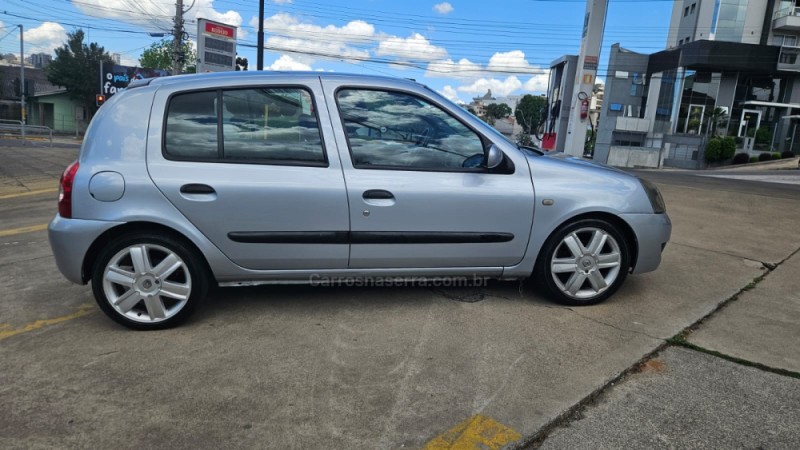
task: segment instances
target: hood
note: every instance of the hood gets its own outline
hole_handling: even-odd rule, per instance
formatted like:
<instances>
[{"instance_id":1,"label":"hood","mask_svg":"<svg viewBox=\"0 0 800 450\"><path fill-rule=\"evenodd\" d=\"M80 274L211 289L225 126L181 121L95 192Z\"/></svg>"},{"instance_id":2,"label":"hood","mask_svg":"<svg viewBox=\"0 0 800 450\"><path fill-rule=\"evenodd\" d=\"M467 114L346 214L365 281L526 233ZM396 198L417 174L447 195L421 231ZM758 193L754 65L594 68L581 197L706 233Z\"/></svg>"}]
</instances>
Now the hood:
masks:
<instances>
[{"instance_id":1,"label":"hood","mask_svg":"<svg viewBox=\"0 0 800 450\"><path fill-rule=\"evenodd\" d=\"M548 153L543 156L546 158L561 161L565 163L605 170L633 177L636 176L620 169L605 164L582 158L577 157L561 152L555 153Z\"/></svg>"}]
</instances>

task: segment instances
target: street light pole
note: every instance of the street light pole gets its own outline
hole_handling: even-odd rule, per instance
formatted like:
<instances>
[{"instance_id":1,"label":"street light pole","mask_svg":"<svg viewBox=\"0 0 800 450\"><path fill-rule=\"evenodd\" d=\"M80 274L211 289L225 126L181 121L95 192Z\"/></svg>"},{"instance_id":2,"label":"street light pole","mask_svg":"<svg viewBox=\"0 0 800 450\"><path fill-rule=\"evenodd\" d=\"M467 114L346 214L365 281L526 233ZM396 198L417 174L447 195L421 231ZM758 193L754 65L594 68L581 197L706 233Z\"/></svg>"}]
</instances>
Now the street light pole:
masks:
<instances>
[{"instance_id":1,"label":"street light pole","mask_svg":"<svg viewBox=\"0 0 800 450\"><path fill-rule=\"evenodd\" d=\"M263 70L264 58L263 52L264 42L264 0L259 0L259 15L258 26L257 49L257 70Z\"/></svg>"},{"instance_id":2,"label":"street light pole","mask_svg":"<svg viewBox=\"0 0 800 450\"><path fill-rule=\"evenodd\" d=\"M19 25L20 31L20 93L21 115L21 129L22 145L25 146L26 136L26 127L27 117L25 93L25 82L24 59L24 33L23 24Z\"/></svg>"}]
</instances>

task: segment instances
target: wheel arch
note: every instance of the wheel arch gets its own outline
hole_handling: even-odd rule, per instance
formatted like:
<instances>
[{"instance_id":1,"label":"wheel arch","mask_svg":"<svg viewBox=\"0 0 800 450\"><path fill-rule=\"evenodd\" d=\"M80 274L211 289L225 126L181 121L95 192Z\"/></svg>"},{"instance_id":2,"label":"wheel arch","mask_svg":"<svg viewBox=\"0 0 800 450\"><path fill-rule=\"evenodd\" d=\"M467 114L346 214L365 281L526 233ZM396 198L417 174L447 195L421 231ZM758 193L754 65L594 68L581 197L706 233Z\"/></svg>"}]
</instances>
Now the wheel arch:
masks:
<instances>
[{"instance_id":1,"label":"wheel arch","mask_svg":"<svg viewBox=\"0 0 800 450\"><path fill-rule=\"evenodd\" d=\"M196 254L196 255L203 264L202 268L212 280L216 283L215 277L205 256L194 242L178 231L168 226L152 222L139 221L122 224L105 231L91 244L84 257L81 269L81 278L84 283L88 282L91 278L92 268L104 247L114 240L128 234L148 232L157 234L166 235L179 241Z\"/></svg>"},{"instance_id":2,"label":"wheel arch","mask_svg":"<svg viewBox=\"0 0 800 450\"><path fill-rule=\"evenodd\" d=\"M556 226L544 241L544 243L548 242L561 228L570 224L581 220L592 219L604 220L617 227L624 237L630 253L630 265L629 272L633 271L638 259L639 246L637 237L632 227L622 218L610 212L598 211L592 211L583 213L567 218ZM536 265L541 264L542 254L541 249L537 256Z\"/></svg>"}]
</instances>

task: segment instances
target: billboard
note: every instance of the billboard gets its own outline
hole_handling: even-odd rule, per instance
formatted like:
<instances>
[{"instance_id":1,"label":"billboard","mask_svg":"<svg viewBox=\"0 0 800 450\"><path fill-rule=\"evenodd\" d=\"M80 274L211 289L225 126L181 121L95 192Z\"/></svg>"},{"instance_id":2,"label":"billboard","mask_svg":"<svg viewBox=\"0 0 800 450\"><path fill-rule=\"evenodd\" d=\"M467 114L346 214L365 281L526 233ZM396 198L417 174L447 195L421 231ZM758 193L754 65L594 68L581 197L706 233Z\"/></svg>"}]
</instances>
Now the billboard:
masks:
<instances>
[{"instance_id":1,"label":"billboard","mask_svg":"<svg viewBox=\"0 0 800 450\"><path fill-rule=\"evenodd\" d=\"M236 70L236 48L237 28L234 26L211 21L206 19L198 19L198 29L197 38L198 52L197 73L211 72L232 71Z\"/></svg>"},{"instance_id":2,"label":"billboard","mask_svg":"<svg viewBox=\"0 0 800 450\"><path fill-rule=\"evenodd\" d=\"M149 69L136 67L117 65L113 65L109 67L103 66L103 72L102 89L101 93L107 98L127 88L128 84L133 80L140 79L167 76L171 74L167 71L158 69Z\"/></svg>"}]
</instances>

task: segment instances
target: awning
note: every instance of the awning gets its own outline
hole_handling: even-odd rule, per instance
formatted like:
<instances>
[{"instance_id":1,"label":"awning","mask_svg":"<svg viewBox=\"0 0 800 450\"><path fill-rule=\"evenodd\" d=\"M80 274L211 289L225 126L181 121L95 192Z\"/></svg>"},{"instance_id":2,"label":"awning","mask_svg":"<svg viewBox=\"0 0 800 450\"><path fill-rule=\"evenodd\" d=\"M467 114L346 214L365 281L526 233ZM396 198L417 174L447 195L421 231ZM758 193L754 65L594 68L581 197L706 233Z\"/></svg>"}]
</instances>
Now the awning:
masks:
<instances>
[{"instance_id":1,"label":"awning","mask_svg":"<svg viewBox=\"0 0 800 450\"><path fill-rule=\"evenodd\" d=\"M746 101L741 104L747 106L753 106L772 107L785 108L800 109L800 103L786 103L772 102L749 100L751 101Z\"/></svg>"}]
</instances>

